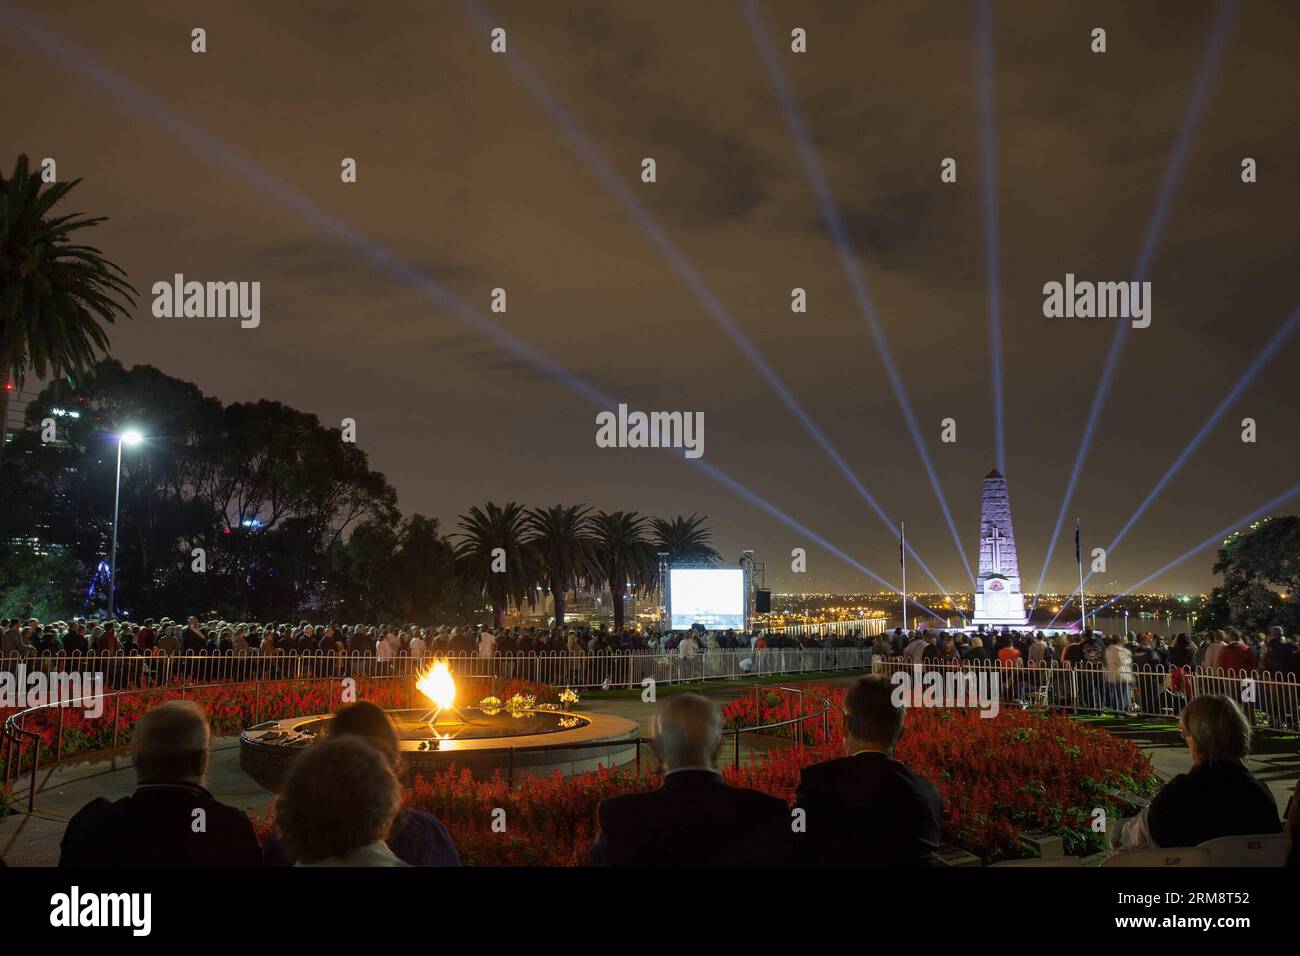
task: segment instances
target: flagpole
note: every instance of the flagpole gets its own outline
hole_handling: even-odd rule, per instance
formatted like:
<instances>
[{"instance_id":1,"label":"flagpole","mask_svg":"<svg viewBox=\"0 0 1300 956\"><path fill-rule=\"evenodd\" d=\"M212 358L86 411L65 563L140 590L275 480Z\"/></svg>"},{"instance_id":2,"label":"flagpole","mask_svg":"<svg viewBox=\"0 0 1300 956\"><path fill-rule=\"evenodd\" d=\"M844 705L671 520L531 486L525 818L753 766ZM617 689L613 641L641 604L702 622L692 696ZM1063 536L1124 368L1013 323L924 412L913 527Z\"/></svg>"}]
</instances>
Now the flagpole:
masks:
<instances>
[{"instance_id":1,"label":"flagpole","mask_svg":"<svg viewBox=\"0 0 1300 956\"><path fill-rule=\"evenodd\" d=\"M907 597L906 578L905 547L905 523L900 522L900 562L902 569L902 605L903 629L906 633L908 629Z\"/></svg>"},{"instance_id":2,"label":"flagpole","mask_svg":"<svg viewBox=\"0 0 1300 956\"><path fill-rule=\"evenodd\" d=\"M1076 560L1078 568L1079 580L1080 603L1082 616L1081 623L1081 635L1087 627L1086 620L1086 599L1084 593L1084 579L1082 570L1081 553L1081 536L1079 519L1076 517Z\"/></svg>"}]
</instances>

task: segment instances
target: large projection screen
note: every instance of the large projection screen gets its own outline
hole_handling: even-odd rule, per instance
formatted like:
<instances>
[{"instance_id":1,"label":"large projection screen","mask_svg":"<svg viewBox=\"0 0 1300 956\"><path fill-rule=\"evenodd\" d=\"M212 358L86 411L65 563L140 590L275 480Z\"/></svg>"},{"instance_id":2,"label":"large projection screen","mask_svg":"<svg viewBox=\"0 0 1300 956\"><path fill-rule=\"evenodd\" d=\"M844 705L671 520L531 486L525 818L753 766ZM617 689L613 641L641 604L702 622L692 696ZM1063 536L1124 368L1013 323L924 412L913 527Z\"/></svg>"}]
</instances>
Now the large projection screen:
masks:
<instances>
[{"instance_id":1,"label":"large projection screen","mask_svg":"<svg viewBox=\"0 0 1300 956\"><path fill-rule=\"evenodd\" d=\"M744 602L744 572L739 569L671 569L669 573L670 613L670 627L675 630L687 630L694 624L700 624L709 630L743 629L745 625Z\"/></svg>"}]
</instances>

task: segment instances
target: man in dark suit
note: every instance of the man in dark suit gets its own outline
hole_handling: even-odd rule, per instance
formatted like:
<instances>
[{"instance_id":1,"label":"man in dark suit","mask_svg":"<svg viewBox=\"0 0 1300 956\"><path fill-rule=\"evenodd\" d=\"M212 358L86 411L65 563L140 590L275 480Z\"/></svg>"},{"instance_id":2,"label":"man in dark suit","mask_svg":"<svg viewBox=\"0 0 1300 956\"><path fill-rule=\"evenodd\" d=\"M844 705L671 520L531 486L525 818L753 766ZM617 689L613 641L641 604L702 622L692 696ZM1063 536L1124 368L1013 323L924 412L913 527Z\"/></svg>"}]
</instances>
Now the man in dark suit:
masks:
<instances>
[{"instance_id":1,"label":"man in dark suit","mask_svg":"<svg viewBox=\"0 0 1300 956\"><path fill-rule=\"evenodd\" d=\"M137 724L132 741L132 753L138 784L132 795L113 802L98 797L72 816L61 843L60 866L259 866L262 854L252 826L242 811L218 802L202 785L208 764L209 732L204 712L193 702L171 701L148 711Z\"/></svg>"},{"instance_id":2,"label":"man in dark suit","mask_svg":"<svg viewBox=\"0 0 1300 956\"><path fill-rule=\"evenodd\" d=\"M592 864L619 866L700 866L779 865L792 862L792 828L790 810L783 800L752 790L729 786L712 766L721 742L722 716L716 704L692 692L674 695L657 714L655 744L666 770L662 786L654 791L618 796L603 800L599 808L599 832L591 851Z\"/></svg>"},{"instance_id":3,"label":"man in dark suit","mask_svg":"<svg viewBox=\"0 0 1300 956\"><path fill-rule=\"evenodd\" d=\"M941 797L934 785L891 757L903 731L905 710L893 700L894 684L881 674L855 680L844 697L846 756L803 768L794 805L806 812L805 831L796 837L803 862L818 865L893 866L919 866L935 864L940 840Z\"/></svg>"}]
</instances>

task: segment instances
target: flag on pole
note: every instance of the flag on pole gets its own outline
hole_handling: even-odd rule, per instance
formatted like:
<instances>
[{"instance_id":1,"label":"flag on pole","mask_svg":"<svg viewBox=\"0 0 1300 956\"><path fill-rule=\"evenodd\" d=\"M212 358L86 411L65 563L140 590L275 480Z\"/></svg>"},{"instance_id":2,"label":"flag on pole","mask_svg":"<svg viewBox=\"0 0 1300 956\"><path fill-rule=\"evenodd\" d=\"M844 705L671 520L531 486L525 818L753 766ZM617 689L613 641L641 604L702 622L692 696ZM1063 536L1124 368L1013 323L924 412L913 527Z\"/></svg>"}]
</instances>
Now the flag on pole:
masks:
<instances>
[{"instance_id":1,"label":"flag on pole","mask_svg":"<svg viewBox=\"0 0 1300 956\"><path fill-rule=\"evenodd\" d=\"M1076 564L1081 564L1081 551L1080 530L1079 519L1076 519L1075 549L1076 555Z\"/></svg>"},{"instance_id":2,"label":"flag on pole","mask_svg":"<svg viewBox=\"0 0 1300 956\"><path fill-rule=\"evenodd\" d=\"M903 526L900 524L900 536L899 553L900 567L904 566L904 547Z\"/></svg>"}]
</instances>

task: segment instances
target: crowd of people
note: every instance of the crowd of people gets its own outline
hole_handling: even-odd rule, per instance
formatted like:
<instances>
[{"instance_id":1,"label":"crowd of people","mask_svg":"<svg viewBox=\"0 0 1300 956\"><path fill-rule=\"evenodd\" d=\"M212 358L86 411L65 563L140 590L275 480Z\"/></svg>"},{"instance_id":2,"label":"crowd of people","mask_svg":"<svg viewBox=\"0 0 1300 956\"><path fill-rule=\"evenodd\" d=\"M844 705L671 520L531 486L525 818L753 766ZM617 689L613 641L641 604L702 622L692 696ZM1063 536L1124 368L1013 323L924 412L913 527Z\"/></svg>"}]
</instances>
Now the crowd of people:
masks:
<instances>
[{"instance_id":1,"label":"crowd of people","mask_svg":"<svg viewBox=\"0 0 1300 956\"><path fill-rule=\"evenodd\" d=\"M915 661L996 661L1006 665L1079 666L1107 667L1118 672L1140 667L1172 669L1196 667L1246 673L1300 674L1300 660L1295 637L1288 638L1283 628L1276 626L1252 636L1231 628L1196 634L1179 633L1171 638L1150 633L1104 634L1095 630L1049 635L1041 631L1006 630L984 634L961 631L904 631L900 628L877 637L873 644L876 655L903 656Z\"/></svg>"},{"instance_id":2,"label":"crowd of people","mask_svg":"<svg viewBox=\"0 0 1300 956\"><path fill-rule=\"evenodd\" d=\"M519 626L314 623L276 624L200 620L193 615L183 622L165 618L140 622L78 619L50 622L16 618L0 622L0 668L23 658L49 658L48 668L91 655L114 659L105 679L110 687L158 684L177 676L191 680L322 675L353 665L311 663L324 655L375 661L354 666L394 670L397 661L444 655L479 658L638 654L694 659L720 651L737 652L736 671L759 673L784 670L778 653L792 649L831 652L816 660L800 660L793 668L869 666L874 658L899 664L998 668L1004 700L1119 713L1176 714L1199 692L1233 694L1252 720L1262 712L1272 727L1300 729L1300 650L1279 626L1251 636L1232 628L1166 637L1149 633L1105 634L1091 630L1072 633L1004 629L977 632L897 628L870 638L860 631L798 636L762 631L709 631L699 625L683 631L620 630L574 622L562 627ZM1242 694L1237 684L1246 676L1261 678L1258 695ZM513 675L556 679L556 675L528 675L509 663L503 667ZM591 675L576 673L557 676L565 681ZM851 657L833 654L840 649L855 651Z\"/></svg>"},{"instance_id":3,"label":"crowd of people","mask_svg":"<svg viewBox=\"0 0 1300 956\"><path fill-rule=\"evenodd\" d=\"M1300 675L1300 661L1295 636L1288 638L1280 626L1250 636L1234 628L1171 637L1136 632L1108 636L1092 629L1073 634L1023 630L977 632L897 628L872 638L860 631L796 636L770 631L707 630L699 625L683 631L656 632L629 628L616 632L601 625L571 623L561 627L521 626L312 623L256 623L190 618L183 623L166 617L139 622L77 618L43 623L35 618L0 620L0 656L103 654L124 656L341 653L387 657L444 654L476 655L550 653L672 652L684 657L715 650L756 650L789 648L870 649L881 657L905 657L918 661L991 661L1049 666L1097 666L1119 671L1134 668L1199 668Z\"/></svg>"},{"instance_id":4,"label":"crowd of people","mask_svg":"<svg viewBox=\"0 0 1300 956\"><path fill-rule=\"evenodd\" d=\"M114 659L105 679L110 687L158 684L177 676L192 680L322 675L353 666L341 658L364 658L356 667L394 670L397 661L444 655L479 658L641 654L693 659L719 651L738 652L736 671L759 673L786 669L776 664L778 652L793 649L833 652L793 666L870 666L873 658L911 666L986 667L1000 670L1003 700L1118 713L1176 714L1199 692L1233 694L1253 721L1261 711L1273 728L1300 728L1300 648L1279 626L1251 636L1232 628L1191 635L1073 633L1013 630L979 632L897 628L871 638L861 633L789 636L776 632L709 631L699 625L684 631L611 630L599 625L492 627L481 625L437 626L329 623L258 624L189 618L183 623L166 618L129 621L75 619L45 623L17 618L0 622L0 668L23 658L49 658L48 668L89 656ZM1259 694L1242 694L1238 682L1247 675L1260 678ZM507 662L504 669L515 676L529 676ZM834 654L839 649L854 649L852 658ZM315 664L320 657L336 657L333 663Z\"/></svg>"},{"instance_id":5,"label":"crowd of people","mask_svg":"<svg viewBox=\"0 0 1300 956\"><path fill-rule=\"evenodd\" d=\"M1219 692L1234 696L1252 719L1261 711L1275 728L1297 728L1300 716L1300 650L1294 637L1288 637L1280 626L1249 637L1232 627L1196 635L1180 633L1171 638L1150 634L1107 635L1088 629L1070 634L1007 630L988 634L961 632L896 630L876 637L873 655L913 666L994 667L1002 674L1004 695L1009 700L1041 699L1044 704L1120 713L1177 714L1199 692ZM1242 681L1252 677L1259 683L1255 693L1243 693Z\"/></svg>"},{"instance_id":6,"label":"crowd of people","mask_svg":"<svg viewBox=\"0 0 1300 956\"><path fill-rule=\"evenodd\" d=\"M679 692L662 704L656 716L654 743L665 773L658 789L603 799L589 861L596 866L829 865L914 867L939 862L943 805L938 789L893 756L905 728L906 708L894 705L892 684L883 674L856 678L843 699L845 755L802 768L792 808L776 797L728 784L716 769L723 728L719 706L701 695ZM364 701L340 709L329 734L294 757L275 805L275 831L262 846L245 814L216 800L204 786L209 757L209 732L203 711L193 702L171 701L144 715L131 742L138 787L132 795L113 802L97 798L72 817L62 840L60 865L305 866L389 867L461 865L452 837L436 816L403 807L396 733L385 711ZM1219 694L1193 700L1179 720L1193 766L1170 781L1140 815L1115 827L1114 847L1188 846L1224 836L1277 833L1284 830L1272 796L1244 765L1253 731L1237 703ZM1294 805L1286 828L1300 826Z\"/></svg>"},{"instance_id":7,"label":"crowd of people","mask_svg":"<svg viewBox=\"0 0 1300 956\"><path fill-rule=\"evenodd\" d=\"M184 623L165 618L134 623L129 621L76 619L43 623L34 618L0 621L0 656L100 654L131 656L180 655L253 655L343 653L385 658L437 654L475 655L553 653L673 652L685 657L712 650L765 649L802 647L871 648L872 642L859 631L822 638L736 630L708 631L701 626L682 631L653 632L627 628L617 632L603 626L574 623L561 627L460 625L420 626L415 624L261 623L206 621L190 616Z\"/></svg>"}]
</instances>

